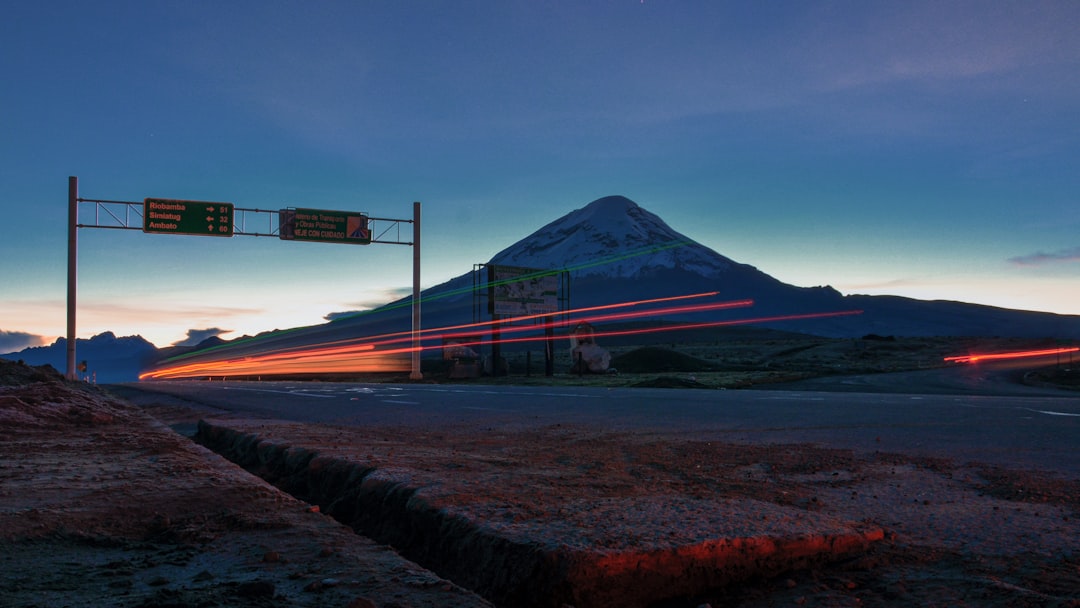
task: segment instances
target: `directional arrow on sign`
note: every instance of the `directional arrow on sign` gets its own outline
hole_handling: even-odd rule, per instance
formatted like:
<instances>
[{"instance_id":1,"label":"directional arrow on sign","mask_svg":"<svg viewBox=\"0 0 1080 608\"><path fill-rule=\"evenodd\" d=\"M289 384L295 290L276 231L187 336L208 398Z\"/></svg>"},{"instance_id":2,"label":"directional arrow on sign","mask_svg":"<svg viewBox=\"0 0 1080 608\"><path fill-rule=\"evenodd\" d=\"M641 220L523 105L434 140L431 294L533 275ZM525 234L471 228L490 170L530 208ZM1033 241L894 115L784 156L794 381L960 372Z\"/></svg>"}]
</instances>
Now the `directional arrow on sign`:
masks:
<instances>
[{"instance_id":1,"label":"directional arrow on sign","mask_svg":"<svg viewBox=\"0 0 1080 608\"><path fill-rule=\"evenodd\" d=\"M233 235L233 218L234 208L232 203L148 198L144 200L143 213L143 232L221 236L228 237ZM207 214L204 218L205 231L200 229L198 207L203 204Z\"/></svg>"}]
</instances>

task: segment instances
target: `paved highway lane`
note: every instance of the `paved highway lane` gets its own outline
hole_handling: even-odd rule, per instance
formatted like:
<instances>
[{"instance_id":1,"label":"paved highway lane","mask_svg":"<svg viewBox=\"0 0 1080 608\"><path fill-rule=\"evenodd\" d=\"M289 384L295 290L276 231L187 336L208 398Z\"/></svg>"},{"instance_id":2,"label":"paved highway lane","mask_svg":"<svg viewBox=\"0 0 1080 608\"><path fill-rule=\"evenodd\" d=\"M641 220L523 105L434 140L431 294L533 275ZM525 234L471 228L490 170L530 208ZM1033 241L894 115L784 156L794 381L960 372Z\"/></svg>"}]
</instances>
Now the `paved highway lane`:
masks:
<instances>
[{"instance_id":1,"label":"paved highway lane","mask_svg":"<svg viewBox=\"0 0 1080 608\"><path fill-rule=\"evenodd\" d=\"M392 385L377 383L219 382L154 382L117 388L120 393L140 404L163 395L225 415L347 425L403 426L436 430L446 427L465 427L484 430L515 429L561 425L582 425L613 432L655 432L697 439L737 442L772 443L808 442L830 447L949 458L959 462L982 462L1014 468L1053 471L1071 478L1080 478L1080 397L1067 393L1016 395L913 394L772 390L719 391L701 390L412 384Z\"/></svg>"},{"instance_id":2,"label":"paved highway lane","mask_svg":"<svg viewBox=\"0 0 1080 608\"><path fill-rule=\"evenodd\" d=\"M1049 397L1080 398L1080 393L1059 388L1031 386L1022 381L1025 374L1034 370L1054 365L1054 357L1031 360L1010 360L972 364L957 364L936 368L915 371L888 373L824 376L791 383L766 385L769 390L794 390L809 391L960 395L1010 396L1027 397L1044 396Z\"/></svg>"}]
</instances>

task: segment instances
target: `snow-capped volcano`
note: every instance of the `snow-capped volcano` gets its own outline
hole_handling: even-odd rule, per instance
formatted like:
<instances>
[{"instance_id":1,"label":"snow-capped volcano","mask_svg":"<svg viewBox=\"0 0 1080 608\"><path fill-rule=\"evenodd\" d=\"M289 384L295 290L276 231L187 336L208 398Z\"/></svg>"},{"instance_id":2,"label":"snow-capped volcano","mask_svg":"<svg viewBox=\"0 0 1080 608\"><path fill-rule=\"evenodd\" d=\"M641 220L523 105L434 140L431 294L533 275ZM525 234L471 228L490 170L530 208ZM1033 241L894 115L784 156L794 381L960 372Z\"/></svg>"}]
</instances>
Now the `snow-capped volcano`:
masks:
<instances>
[{"instance_id":1,"label":"snow-capped volcano","mask_svg":"<svg viewBox=\"0 0 1080 608\"><path fill-rule=\"evenodd\" d=\"M489 263L550 270L567 269L571 275L572 307L585 307L614 302L715 291L722 300L753 300L753 307L741 312L744 319L761 319L757 324L822 335L855 337L870 333L912 336L946 335L1080 336L1080 317L1012 310L955 302L927 301L891 296L844 296L831 287L802 287L786 284L750 265L731 260L677 232L657 216L622 196L609 196L597 200L550 223L493 257ZM852 315L817 317L813 315L862 311ZM796 316L791 322L778 319ZM716 314L729 319L724 311Z\"/></svg>"},{"instance_id":2,"label":"snow-capped volcano","mask_svg":"<svg viewBox=\"0 0 1080 608\"><path fill-rule=\"evenodd\" d=\"M490 264L528 267L542 269L569 269L578 278L597 275L610 278L632 278L662 270L683 270L706 276L714 276L730 268L733 262L672 229L659 217L622 196L609 196L597 200L550 223L493 257Z\"/></svg>"},{"instance_id":3,"label":"snow-capped volcano","mask_svg":"<svg viewBox=\"0 0 1080 608\"><path fill-rule=\"evenodd\" d=\"M660 218L623 196L609 196L594 201L548 224L492 258L490 264L570 271L573 307L595 306L613 302L717 291L722 298L732 300L753 299L760 314L793 314L839 306L840 294L830 288L801 288L787 285L749 265L736 262L676 231Z\"/></svg>"}]
</instances>

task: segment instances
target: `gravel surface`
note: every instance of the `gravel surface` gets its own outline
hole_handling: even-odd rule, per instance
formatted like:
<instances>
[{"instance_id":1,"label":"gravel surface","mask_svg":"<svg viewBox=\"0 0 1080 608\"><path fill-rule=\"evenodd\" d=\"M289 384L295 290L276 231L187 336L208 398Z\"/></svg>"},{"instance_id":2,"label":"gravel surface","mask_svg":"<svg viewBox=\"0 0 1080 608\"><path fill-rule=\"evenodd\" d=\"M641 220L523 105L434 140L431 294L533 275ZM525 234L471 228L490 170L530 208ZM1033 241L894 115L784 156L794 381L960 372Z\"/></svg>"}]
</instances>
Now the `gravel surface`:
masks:
<instances>
[{"instance_id":1,"label":"gravel surface","mask_svg":"<svg viewBox=\"0 0 1080 608\"><path fill-rule=\"evenodd\" d=\"M134 406L113 399L96 390L0 362L7 386L0 386L0 607L111 606L115 607L322 606L360 607L373 606L479 607L489 603L405 559L390 548L365 539L313 507L286 494L174 432Z\"/></svg>"},{"instance_id":2,"label":"gravel surface","mask_svg":"<svg viewBox=\"0 0 1080 608\"><path fill-rule=\"evenodd\" d=\"M597 579L617 571L617 556L708 546L718 538L794 535L808 529L882 531L882 539L862 550L837 552L837 559L813 559L781 573L770 570L705 591L675 596L657 606L1080 606L1080 483L1044 473L883 453L857 453L805 445L762 445L703 442L660 433L611 433L589 427L562 427L484 433L449 427L435 434L392 428L343 428L215 418L210 424L257 436L269 446L305 448L307 463L341 461L375 472L373 477L416 488L409 496L505 537L585 552L599 568L581 570ZM431 556L408 560L409 544L398 550L356 534L309 501L295 498L170 430L166 425L191 425L206 413L150 403L135 406L31 368L4 363L0 377L0 606L485 606L489 602L422 564ZM275 481L300 496L299 478L277 475Z\"/></svg>"},{"instance_id":3,"label":"gravel surface","mask_svg":"<svg viewBox=\"0 0 1080 608\"><path fill-rule=\"evenodd\" d=\"M765 568L755 580L727 586L723 592L695 594L674 605L783 605L788 601L818 605L891 605L1080 606L1080 483L1043 474L886 453L863 454L808 445L756 445L693 441L663 434L613 433L586 428L560 426L542 429L485 433L447 428L438 433L419 433L412 429L337 427L268 421L230 420L214 422L282 450L286 445L318 451L318 457L350 461L416 488L425 501L498 529L501 534L581 548L608 549L611 553L668 546L690 547L703 540L761 536L780 529L779 536L856 523L885 531L885 539L862 554L821 561L776 578Z\"/></svg>"}]
</instances>

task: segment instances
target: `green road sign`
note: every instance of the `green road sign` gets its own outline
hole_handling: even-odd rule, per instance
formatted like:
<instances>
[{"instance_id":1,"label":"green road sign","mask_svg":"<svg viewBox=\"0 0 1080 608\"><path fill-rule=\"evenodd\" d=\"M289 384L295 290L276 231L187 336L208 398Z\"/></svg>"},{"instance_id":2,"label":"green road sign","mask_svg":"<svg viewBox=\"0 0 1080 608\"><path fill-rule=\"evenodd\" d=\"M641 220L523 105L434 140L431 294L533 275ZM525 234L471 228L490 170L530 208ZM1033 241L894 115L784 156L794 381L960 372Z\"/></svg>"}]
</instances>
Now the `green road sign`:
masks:
<instances>
[{"instance_id":1,"label":"green road sign","mask_svg":"<svg viewBox=\"0 0 1080 608\"><path fill-rule=\"evenodd\" d=\"M143 231L149 233L159 233L218 236L233 237L233 226L234 206L230 203L152 198L145 198L143 210Z\"/></svg>"},{"instance_id":2,"label":"green road sign","mask_svg":"<svg viewBox=\"0 0 1080 608\"><path fill-rule=\"evenodd\" d=\"M297 209L282 209L279 213L279 237L284 240L324 242L356 244L371 244L371 236L368 216L357 212L338 211L295 208Z\"/></svg>"}]
</instances>

